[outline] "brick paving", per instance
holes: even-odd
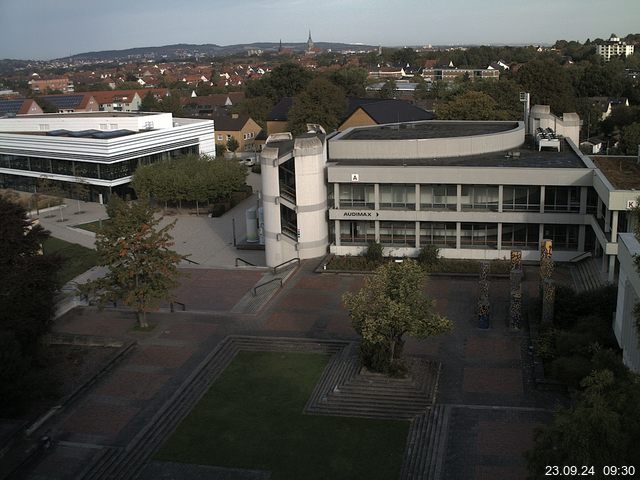
[[[125,446],[173,394],[179,386],[226,335],[236,333],[258,335],[357,340],[341,301],[342,293],[359,289],[366,278],[361,275],[314,274],[315,263],[307,262],[257,315],[231,314],[230,309],[262,278],[263,272],[252,270],[195,269],[179,290],[188,312],[151,314],[150,319],[155,328],[150,332],[131,332],[135,321],[131,312],[110,310],[76,309],[59,320],[54,328],[58,331],[138,340],[137,349],[65,412],[46,425],[58,439],[72,441]],[[453,321],[455,328],[450,334],[425,340],[407,339],[405,352],[442,363],[437,403],[452,406],[441,478],[446,479],[525,478],[524,461],[520,453],[531,446],[533,429],[550,421],[556,400],[552,395],[539,393],[531,387],[527,359],[522,357],[527,339],[523,332],[509,332],[507,322],[508,280],[490,280],[491,328],[487,331],[478,329],[474,312],[478,280],[470,278],[432,277],[424,290],[435,301],[437,310]],[[60,465],[62,458],[76,457],[79,468],[87,465],[86,447],[71,453],[68,446],[50,453],[41,464]],[[54,468],[43,474],[41,468],[35,467],[40,479],[72,478],[61,469]],[[528,274],[522,291],[536,292],[536,279]],[[207,314],[189,313],[189,309],[211,311]]]

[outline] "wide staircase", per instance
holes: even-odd
[[[606,279],[599,266],[600,259],[586,258],[574,263],[570,266],[570,270],[574,286],[577,292],[590,291],[597,289],[606,284]]]

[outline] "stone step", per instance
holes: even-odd
[[[337,406],[328,405],[320,407],[315,407],[310,413],[333,416],[348,417],[355,417],[379,419],[406,420],[410,420],[423,410],[418,409],[414,410],[401,409],[379,408],[370,406],[364,407],[358,407],[346,408],[342,406]]]

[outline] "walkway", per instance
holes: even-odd
[[[156,422],[158,413],[181,398],[190,382],[226,343],[220,343],[231,334],[265,338],[316,339],[331,345],[358,340],[340,301],[342,294],[361,287],[364,276],[313,274],[314,263],[307,261],[257,314],[233,313],[233,308],[256,280],[256,272],[216,270],[199,279],[202,289],[185,288],[183,301],[188,305],[198,301],[212,313],[169,312],[150,315],[155,327],[150,333],[133,332],[134,319],[130,313],[110,310],[76,309],[59,320],[54,329],[60,332],[98,335],[138,341],[135,351],[66,411],[51,420],[44,428],[49,429],[59,445],[31,471],[31,478],[43,480],[77,478],[100,462],[113,462]],[[422,341],[408,340],[405,351],[422,360],[442,363],[433,415],[425,417],[414,429],[416,438],[423,434],[426,444],[411,443],[420,456],[435,450],[437,457],[422,464],[403,470],[403,478],[416,478],[415,472],[428,472],[424,478],[475,480],[493,478],[524,479],[526,474],[521,454],[532,445],[532,435],[534,428],[550,421],[557,400],[551,395],[538,392],[532,387],[526,335],[506,329],[507,280],[491,280],[492,328],[486,331],[477,329],[474,314],[477,281],[439,277],[429,283],[425,291],[436,300],[438,310],[453,320],[456,329],[450,334]],[[527,297],[536,291],[535,275],[528,274],[523,289]],[[102,478],[97,472],[86,478]]]

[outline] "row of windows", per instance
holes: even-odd
[[[113,180],[131,176],[139,165],[146,165],[170,158],[190,154],[198,154],[198,146],[187,147],[108,164],[103,164],[70,160],[51,159],[40,157],[29,157],[0,154],[0,168],[38,172],[44,174],[55,174],[94,179]]]
[[[416,232],[419,237],[420,245],[430,244],[443,248],[457,248],[457,228],[455,222],[420,222],[418,233],[415,222],[391,222],[379,221],[379,242],[386,246],[416,247]],[[482,248],[496,249],[498,245],[498,223],[460,223],[460,248]],[[538,250],[540,230],[539,224],[502,224],[501,241],[502,248],[511,249]],[[341,245],[363,245],[376,240],[374,221],[340,221],[340,229],[339,236]],[[553,240],[555,248],[561,250],[577,250],[579,226],[575,225],[551,225],[545,224],[543,230],[544,237]]]
[[[392,209],[415,210],[418,199],[421,210],[457,210],[457,185],[419,185],[419,199],[416,198],[416,189],[414,184],[379,184],[379,209]],[[540,211],[541,197],[541,188],[537,186],[503,186],[502,211]],[[460,201],[462,210],[483,210],[498,211],[499,201],[499,186],[473,185],[462,185]],[[580,212],[580,187],[560,187],[550,186],[545,188],[544,210],[548,212]],[[358,208],[375,209],[375,188],[373,184],[339,184],[339,208]],[[588,210],[594,210],[598,197],[593,190],[588,197]]]

